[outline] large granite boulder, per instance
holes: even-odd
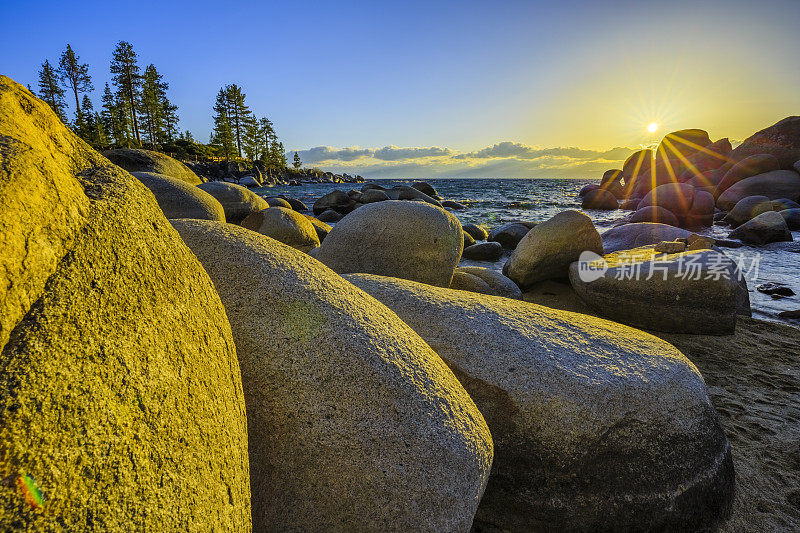
[[[765,196],[771,199],[787,198],[795,200],[800,198],[800,173],[788,170],[778,170],[749,177],[737,182],[718,196],[716,204],[721,210],[730,211],[738,201],[749,196]]]
[[[678,175],[678,182],[687,182],[693,180],[697,181],[693,184],[697,187],[704,187],[712,184],[713,179],[708,179],[716,173],[714,172],[729,161],[729,154],[732,149],[729,139],[723,138],[705,146],[687,158],[684,164],[685,169],[682,174]]]
[[[438,192],[432,185],[427,182],[423,181],[419,181],[414,183],[413,183],[412,187],[422,192],[430,197],[434,199],[440,200],[441,198],[438,193]]]
[[[637,176],[642,175],[648,175],[653,162],[653,151],[649,149],[644,149],[633,153],[626,160],[623,165],[622,174],[624,179],[626,196],[630,196],[636,181]]]
[[[239,224],[249,215],[268,208],[269,204],[264,199],[248,189],[239,185],[220,181],[213,181],[198,185],[198,187],[212,196],[221,204],[224,210],[227,222],[234,224]]]
[[[767,154],[755,154],[735,163],[721,178],[717,186],[717,196],[738,182],[749,177],[781,169],[780,168],[780,163],[773,155]]]
[[[346,215],[355,208],[356,203],[345,191],[335,190],[324,195],[315,202],[312,208],[314,215],[318,216],[328,210],[332,210],[342,215]]]
[[[793,241],[793,237],[785,219],[780,213],[773,211],[768,211],[759,215],[739,226],[730,233],[728,238],[733,239],[738,239],[747,244],[759,246],[774,242],[778,242]]]
[[[604,172],[603,176],[601,177],[600,186],[606,188],[614,184],[620,184],[623,177],[623,171],[620,169],[611,169]]]
[[[385,191],[380,189],[371,188],[366,190],[361,194],[360,202],[365,204],[389,200],[389,198]]]
[[[490,295],[496,295],[493,289],[483,279],[467,272],[463,272],[456,270],[453,275],[449,289],[460,290]]]
[[[740,160],[752,155],[763,154],[770,154],[776,158],[783,169],[790,169],[794,163],[800,159],[800,116],[790,116],[769,127],[754,134],[731,152],[731,157],[735,159]]]
[[[154,195],[165,217],[169,219],[188,218],[225,221],[225,214],[221,204],[215,198],[198,187],[179,179],[163,175],[146,172],[132,172],[131,174],[146,186]]]
[[[535,227],[536,222],[510,222],[490,231],[488,235],[488,241],[500,243],[504,249],[515,249],[518,244],[531,228]]]
[[[686,183],[668,183],[654,188],[645,195],[639,204],[638,209],[651,206],[657,206],[666,209],[676,216],[681,227],[694,228],[705,226],[711,226],[713,222],[714,206],[714,198],[709,192],[699,191],[693,186]]]
[[[162,153],[143,149],[125,148],[106,150],[103,155],[116,165],[130,172],[145,172],[164,175],[181,180],[193,185],[198,185],[204,181],[183,163]]]
[[[164,217],[151,193],[138,181],[94,151],[61,123],[49,106],[8,78],[0,75],[0,200],[5,221],[0,226],[0,271],[4,280],[0,292],[0,499],[0,529],[11,531],[202,531],[212,526],[225,531],[251,531],[247,452],[247,428],[239,367],[226,313],[209,277]]]
[[[695,366],[671,345],[641,331],[593,317],[566,312],[514,300],[432,287],[403,280],[350,274],[346,278],[390,307],[448,363],[483,413],[495,441],[495,457],[489,481],[476,518],[477,529],[520,531],[677,531],[708,528],[728,511],[733,493],[734,473],[728,444],[701,377]]]
[[[746,284],[735,262],[725,254],[714,250],[694,250],[668,254],[656,252],[657,245],[614,252],[588,263],[576,262],[570,266],[569,279],[576,292],[590,307],[609,319],[635,327],[668,332],[721,335],[734,333],[737,314],[749,314],[749,301]]]
[[[450,285],[451,277],[463,251],[463,233],[460,222],[451,214],[443,209],[417,201],[385,201],[366,205],[353,212],[336,224],[315,254],[316,258],[340,274],[358,272],[393,276],[446,287]]]
[[[765,196],[749,196],[737,202],[731,211],[725,217],[723,221],[729,223],[731,226],[736,227],[765,212],[775,210],[771,200]]]
[[[616,197],[611,191],[600,188],[598,189],[590,190],[583,196],[582,203],[582,209],[614,210],[620,208]]]
[[[270,207],[280,207],[288,209],[292,209],[292,206],[286,199],[278,197],[268,197],[264,199]]]
[[[312,225],[316,232],[320,244],[332,229],[332,226],[308,214],[304,214],[304,215]]]
[[[677,217],[672,212],[665,208],[660,206],[653,206],[651,205],[637,209],[628,219],[628,223],[635,223],[648,222],[665,224],[677,227],[680,223]]]
[[[665,224],[645,222],[641,223],[633,223],[615,227],[608,230],[602,234],[603,248],[606,253],[631,249],[647,245],[656,244],[662,241],[671,241],[688,238],[691,232],[687,230]]]
[[[520,242],[504,266],[504,273],[520,287],[524,290],[539,281],[556,278],[565,278],[571,263],[577,260],[581,253],[587,250],[599,254],[603,253],[602,239],[588,216],[577,211],[569,210],[559,213],[550,219],[535,226]]]
[[[306,252],[321,245],[314,225],[307,217],[289,208],[279,207],[270,207],[270,208],[251,214],[242,221],[241,226],[267,236],[301,251]]]
[[[492,462],[492,441],[482,416],[460,384],[431,348],[391,311],[313,259],[278,242],[234,226],[198,221],[176,221],[175,226],[210,274],[227,310],[239,356],[247,411],[254,530],[299,531],[468,531]]]

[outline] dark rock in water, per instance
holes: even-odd
[[[601,179],[600,186],[605,187],[613,183],[619,184],[622,179],[623,175],[621,169],[613,169],[605,171]]]
[[[505,248],[510,249],[514,249],[531,228],[537,223],[527,222],[512,222],[491,230],[488,236],[488,240],[498,242]]]
[[[204,265],[226,307],[241,364],[233,367],[236,377],[241,372],[247,412],[251,481],[240,486],[252,494],[253,531],[382,531],[395,528],[400,531],[468,531],[489,474],[492,457],[492,439],[483,417],[452,373],[427,344],[387,308],[308,256],[260,235],[229,225],[177,220],[176,228]],[[198,525],[201,531],[219,523],[209,520]],[[222,493],[219,501],[229,509],[227,496]],[[371,208],[366,206],[345,219]]]
[[[356,202],[345,192],[341,190],[334,190],[318,199],[313,205],[313,213],[318,216],[326,210],[331,209],[343,215],[347,214],[353,210]]]
[[[739,248],[743,246],[743,243],[734,240],[724,239],[715,239],[715,246],[726,248]]]
[[[394,200],[421,200],[438,207],[442,207],[442,203],[413,187],[403,185],[399,185],[385,191],[389,199]]]
[[[321,244],[317,235],[317,231],[307,217],[289,208],[283,207],[272,207],[259,212],[251,214],[242,221],[241,226],[269,237],[303,252],[307,252]]]
[[[745,243],[758,246],[774,242],[794,241],[792,235],[782,215],[773,211],[769,211],[759,215],[738,227],[727,236],[731,239],[738,239]]]
[[[385,191],[381,189],[371,188],[363,191],[361,195],[360,201],[365,204],[389,200],[389,198]]]
[[[746,283],[736,263],[723,253],[712,250],[660,254],[653,245],[612,253],[586,266],[576,262],[570,267],[570,282],[581,299],[598,312],[614,321],[640,328],[666,332],[718,335],[733,334],[735,327],[737,314],[750,314],[749,298]],[[682,242],[678,250],[686,248]]]
[[[609,191],[602,189],[596,189],[588,192],[583,196],[582,204],[582,208],[587,209],[614,210],[619,208],[619,204],[616,197]]]
[[[647,206],[637,210],[634,214],[632,214],[629,220],[630,223],[645,222],[650,222],[667,224],[673,226],[678,226],[679,222],[676,216],[666,208],[658,206]]]
[[[765,294],[774,296],[785,297],[792,296],[796,294],[791,288],[783,284],[772,282],[761,284],[756,287],[758,291]]]
[[[740,181],[749,177],[781,169],[780,164],[776,158],[769,154],[758,154],[746,158],[734,164],[725,174],[721,179],[717,187],[717,197],[726,190]]]
[[[780,211],[788,209],[800,209],[800,203],[786,198],[782,198],[772,201],[773,209],[776,211]]]
[[[332,227],[326,223],[310,215],[306,214],[304,216],[309,220],[314,228],[320,242],[320,244],[332,229]]]
[[[615,252],[621,250],[627,250],[647,245],[653,245],[663,241],[671,241],[688,238],[691,233],[686,230],[665,224],[655,223],[632,223],[612,228],[602,234],[603,246],[605,253]]]
[[[451,200],[446,200],[441,203],[442,207],[458,210],[466,209],[465,205],[459,202]]]
[[[199,531],[211,528],[235,532],[251,531],[250,480],[248,474],[247,423],[238,361],[230,326],[216,289],[198,261],[165,219],[153,195],[142,183],[100,155],[66,128],[48,105],[5,76],[0,76],[0,195],[4,221],[0,226],[0,362],[0,531]],[[43,492],[43,502],[31,494],[38,488]]]
[[[566,278],[571,263],[577,260],[583,251],[590,251],[599,254],[603,253],[602,239],[588,216],[577,211],[569,210],[559,213],[531,229],[519,243],[504,267],[504,273],[523,290],[537,282],[547,279]]]
[[[440,286],[448,287],[463,250],[463,231],[460,223],[452,213],[420,201],[389,201],[367,204],[354,211],[336,225],[313,256],[337,273],[365,272],[404,278]]]
[[[337,212],[332,209],[327,209],[317,216],[318,219],[323,222],[331,222],[335,223],[341,220],[344,216]]]
[[[518,286],[510,279],[498,272],[486,268],[473,266],[473,267],[457,267],[455,273],[461,272],[468,273],[481,279],[489,285],[495,295],[515,299],[522,300],[522,293]]]
[[[578,196],[582,198],[588,194],[589,192],[601,189],[601,186],[597,184],[588,184],[581,188],[579,192]]]
[[[467,259],[482,261],[491,261],[493,262],[499,260],[502,255],[503,248],[501,244],[498,242],[489,241],[475,244],[465,248],[463,251],[462,256]]]
[[[361,190],[362,194],[368,190],[374,189],[383,191],[387,190],[384,187],[378,184],[369,182],[371,183],[366,183],[362,186]]]
[[[481,240],[485,240],[488,238],[488,234],[485,229],[481,226],[474,224],[466,224],[462,225],[462,229],[468,233],[477,241]]]
[[[239,185],[225,182],[216,181],[199,184],[198,187],[217,199],[224,209],[227,222],[234,224],[240,224],[242,220],[252,213],[260,211],[269,207],[269,204],[262,198],[248,189]]]
[[[292,209],[291,204],[286,200],[282,198],[278,197],[266,197],[265,200],[268,203],[269,207],[280,207],[288,209]]]
[[[184,164],[162,153],[143,149],[121,148],[106,151],[102,154],[113,163],[130,172],[146,172],[163,175],[182,180],[196,186],[204,181]]]
[[[423,181],[413,183],[412,187],[435,199],[440,200],[441,198],[436,190],[433,186],[428,183]]]
[[[475,519],[475,529],[514,531],[688,531],[710,529],[729,512],[734,489],[734,474],[730,448],[699,371],[673,346],[647,333],[586,315],[565,312],[514,300],[427,286],[403,280],[356,274],[345,278],[385,304],[416,331],[447,362],[481,410],[494,437],[495,453],[490,478]]]
[[[779,213],[784,219],[787,225],[790,230],[800,230],[800,208],[792,208],[779,211]]]
[[[789,169],[794,163],[800,159],[800,116],[790,116],[769,127],[754,134],[731,152],[731,157],[740,160],[751,155],[764,154],[773,155],[779,162],[780,168]]]
[[[733,227],[737,227],[742,224],[763,213],[774,210],[773,205],[769,198],[762,196],[750,196],[738,201],[725,218],[724,221],[728,223]]]
[[[302,212],[310,210],[303,202],[294,198],[281,194],[277,196],[283,199],[289,203],[291,208],[297,211]]]
[[[153,194],[166,218],[170,219],[187,218],[225,221],[225,214],[221,204],[215,198],[198,187],[190,184],[185,181],[167,176],[145,172],[132,172],[131,174],[146,186]]]
[[[792,310],[779,312],[777,316],[781,318],[788,319],[800,319],[800,309],[796,309],[798,310]]]
[[[476,242],[474,238],[468,233],[466,231],[462,231],[464,239],[464,248],[466,248],[475,244],[476,244]]]

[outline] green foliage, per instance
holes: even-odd
[[[213,108],[214,112],[214,127],[211,142],[220,146],[222,151],[221,156],[228,160],[235,155],[235,140],[231,118],[231,112],[226,88],[221,88],[218,94]]]
[[[61,55],[57,71],[62,87],[71,91],[74,95],[76,108],[75,111],[76,122],[82,120],[81,113],[80,94],[92,91],[94,90],[88,70],[88,64],[81,64],[79,58],[68,43],[66,49]]]
[[[115,95],[120,106],[120,110],[125,112],[126,129],[131,129],[131,136],[128,136],[128,143],[135,141],[136,146],[141,145],[141,139],[138,118],[138,105],[142,83],[142,79],[137,62],[137,56],[131,44],[125,41],[120,41],[113,52],[110,70],[113,76],[112,81],[117,90]]]
[[[293,166],[295,169],[299,169],[302,165],[302,163],[299,156],[297,151],[295,151],[294,154],[293,162]]]
[[[53,110],[62,122],[66,122],[65,104],[64,97],[65,91],[59,86],[57,73],[48,60],[44,61],[39,72],[39,98],[46,102]]]

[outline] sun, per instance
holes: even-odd
[[[658,128],[658,124],[654,122],[652,122],[647,126],[647,130],[651,133],[655,133],[656,132]]]

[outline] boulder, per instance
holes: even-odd
[[[626,196],[630,196],[630,193],[635,185],[636,177],[642,174],[648,174],[653,162],[653,151],[649,149],[644,149],[635,152],[625,160],[623,167],[622,172],[625,183]]]
[[[344,216],[336,211],[332,209],[327,209],[317,216],[318,219],[323,222],[330,222],[335,223],[341,220]]]
[[[716,242],[717,241],[713,238],[696,234],[691,234],[686,240],[688,245],[686,249],[690,251],[712,249]]]
[[[684,183],[668,183],[657,187],[648,192],[639,204],[639,209],[650,206],[656,206],[663,207],[676,216],[679,222],[678,226],[692,228],[713,225],[714,199],[712,195],[705,191],[698,191],[691,185]]]
[[[448,287],[463,250],[463,233],[460,222],[449,212],[423,202],[389,201],[368,204],[353,212],[338,223],[331,231],[314,256],[339,274],[357,272],[389,275],[436,285]]]
[[[488,240],[500,243],[503,248],[514,249],[522,239],[536,224],[535,222],[511,222],[492,230],[488,236]]]
[[[269,204],[261,197],[244,187],[235,184],[218,181],[213,181],[198,185],[198,187],[212,196],[222,205],[227,222],[234,224],[240,224],[242,220],[252,213],[260,211],[269,207]]]
[[[421,200],[438,207],[442,207],[442,203],[415,188],[408,186],[399,185],[385,191],[390,200]]]
[[[667,332],[719,335],[731,334],[735,331],[736,317],[740,310],[749,312],[749,299],[745,282],[735,262],[723,253],[712,250],[684,251],[673,253],[660,253],[655,245],[611,253],[590,263],[574,262],[569,271],[570,281],[577,294],[594,310],[612,320],[639,328]],[[685,250],[686,244],[680,243],[679,250]]]
[[[463,238],[463,247],[466,248],[475,244],[476,244],[476,242],[474,238],[468,233],[467,232],[462,230]]]
[[[636,210],[627,221],[630,223],[649,222],[667,224],[673,226],[678,226],[679,222],[676,216],[670,211],[663,207],[650,205]]]
[[[355,206],[355,201],[345,192],[338,189],[326,194],[320,198],[314,203],[312,208],[314,215],[318,216],[328,210],[332,210],[337,212],[342,215],[347,214],[353,210]]]
[[[771,199],[785,198],[796,199],[800,196],[800,176],[797,172],[786,170],[779,170],[748,177],[736,183],[722,193],[717,200],[717,205],[720,209],[728,211],[732,209],[738,201],[749,196],[765,196]]]
[[[462,229],[471,235],[476,241],[480,241],[488,239],[488,234],[486,230],[481,226],[474,224],[466,224],[462,225]]]
[[[309,219],[301,214],[289,208],[281,207],[273,207],[251,214],[242,221],[241,226],[269,237],[301,251],[306,252],[320,245],[320,241],[315,227]]]
[[[631,197],[621,202],[618,209],[627,210],[637,210],[638,206],[641,201],[641,197]]]
[[[542,280],[566,277],[571,263],[577,260],[582,252],[589,251],[599,254],[603,253],[602,239],[588,216],[577,211],[568,210],[560,213],[531,229],[518,245],[504,266],[504,273],[523,290]]]
[[[780,164],[776,158],[769,154],[758,154],[746,158],[735,163],[721,178],[717,186],[717,196],[738,182],[749,177],[781,169]]]
[[[354,201],[358,203],[361,203],[362,193],[357,190],[353,189],[347,192],[348,196]]]
[[[608,253],[656,244],[662,241],[670,241],[689,237],[691,233],[687,230],[665,224],[655,223],[632,223],[612,228],[602,234],[603,250]]]
[[[623,177],[623,171],[620,169],[613,169],[605,171],[601,179],[600,186],[604,188],[614,183],[619,184]]]
[[[786,221],[780,213],[773,211],[768,211],[759,215],[739,226],[730,233],[728,238],[733,239],[738,239],[747,244],[759,246],[774,242],[794,241]]]
[[[581,188],[578,194],[579,197],[582,198],[584,197],[590,192],[601,189],[601,185],[595,184],[587,184]]]
[[[208,271],[225,306],[239,354],[245,401],[247,406],[253,527],[254,531],[370,531],[393,530],[468,531],[492,462],[492,440],[480,413],[452,373],[431,348],[391,311],[310,257],[263,236],[232,226],[192,221],[176,221],[179,232]]]
[[[495,295],[515,299],[522,299],[522,293],[518,286],[511,280],[501,273],[487,268],[471,266],[461,267],[456,268],[455,273],[466,273],[477,277],[487,283]]]
[[[749,196],[737,202],[733,208],[725,217],[723,221],[734,227],[736,227],[765,212],[774,210],[772,203],[766,196]]]
[[[268,197],[264,198],[267,203],[270,207],[280,207],[288,209],[292,209],[291,204],[286,200],[282,198],[278,197]]]
[[[199,188],[182,180],[163,175],[146,172],[132,172],[131,174],[146,186],[153,194],[165,217],[169,219],[188,218],[225,221],[225,214],[221,204],[212,196]]]
[[[485,261],[497,261],[502,256],[503,248],[501,244],[497,242],[490,241],[488,242],[477,243],[464,249],[462,254],[464,258],[472,260]]]
[[[437,191],[433,186],[428,183],[423,181],[413,183],[412,187],[433,198],[438,200],[440,197]]]
[[[790,230],[800,230],[800,208],[793,208],[789,209],[781,210],[779,213],[786,222],[787,226]]]
[[[773,209],[776,211],[781,211],[787,209],[791,209],[800,208],[800,203],[786,198],[782,198],[772,201]]]
[[[363,191],[360,200],[364,204],[377,202],[389,200],[389,198],[383,190],[371,188]]]
[[[735,159],[740,160],[752,155],[763,154],[773,155],[778,161],[781,169],[790,169],[794,163],[800,159],[800,116],[790,116],[769,127],[754,134],[731,152],[731,157]]]
[[[614,210],[619,208],[619,204],[615,195],[607,190],[601,189],[596,189],[588,192],[583,196],[582,207],[584,209]]]
[[[289,203],[291,208],[297,211],[309,211],[308,207],[301,201],[297,199],[281,194],[276,197],[283,199]]]
[[[349,280],[390,307],[446,360],[483,413],[495,441],[495,457],[490,478],[476,517],[476,529],[519,531],[676,531],[709,528],[728,512],[734,489],[734,475],[729,446],[701,376],[693,364],[673,346],[646,333],[594,317],[561,311],[509,299],[426,286],[408,281],[365,275],[348,275]]]
[[[466,205],[463,204],[459,202],[451,200],[446,200],[441,203],[442,207],[452,209],[459,210],[466,209]]]
[[[361,192],[363,193],[367,191],[368,190],[375,189],[383,191],[387,190],[382,186],[374,183],[366,183],[362,185]]]
[[[213,526],[223,531],[251,531],[246,421],[240,373],[230,327],[218,295],[208,275],[165,218],[153,196],[143,184],[99,154],[65,127],[48,105],[5,76],[0,76],[0,200],[5,218],[0,228],[0,354],[0,529],[11,531],[201,531]]]
[[[306,214],[304,215],[315,229],[318,238],[320,243],[321,243],[328,234],[331,231],[332,227],[326,223],[310,215]]]
[[[678,176],[678,182],[689,182],[693,180],[697,181],[693,185],[700,187],[711,185],[717,169],[726,164],[730,160],[728,155],[732,149],[729,139],[724,138],[705,146],[687,158],[684,172]]]
[[[238,183],[239,184],[246,187],[251,188],[263,187],[263,184],[254,176],[250,175],[246,175],[239,178]]]
[[[483,280],[479,277],[466,272],[461,272],[456,270],[453,275],[449,289],[460,290],[477,293],[491,295],[495,295],[494,290]]]
[[[162,153],[143,149],[125,148],[106,150],[103,155],[116,165],[130,172],[145,172],[164,175],[181,180],[193,185],[200,185],[204,181],[184,164]]]

